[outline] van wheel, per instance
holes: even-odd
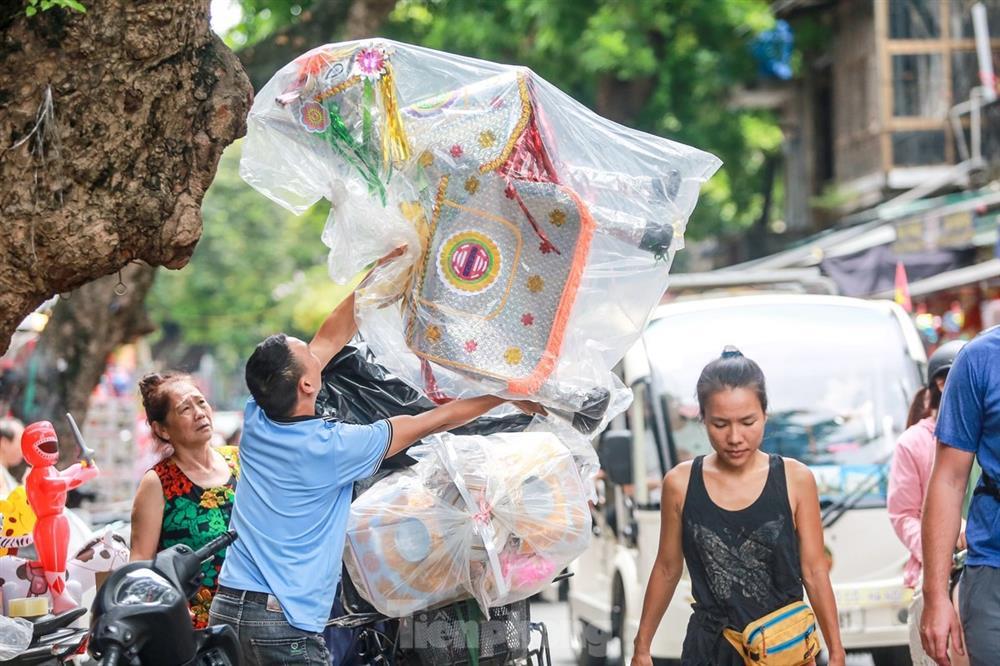
[[[610,635],[606,632],[580,619],[576,624],[576,635],[572,645],[578,666],[606,666],[608,646]]]
[[[874,666],[910,666],[912,663],[908,646],[893,646],[873,649],[871,654],[873,660]]]
[[[620,578],[616,574],[613,592],[613,601],[611,618],[612,632],[612,638],[617,638],[618,650],[613,659],[609,660],[609,666],[629,666],[632,654],[632,644],[626,644],[624,630],[626,611],[624,587]]]

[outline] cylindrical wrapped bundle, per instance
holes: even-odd
[[[432,443],[433,454],[424,456],[415,466],[378,482],[353,503],[343,561],[359,593],[380,612],[391,617],[401,617],[473,596],[484,610],[519,600],[537,593],[586,548],[592,531],[586,488],[569,451],[553,434],[539,432],[468,436],[441,436]]]
[[[361,332],[382,364],[435,401],[487,393],[534,400],[575,416],[578,429],[595,428],[626,406],[629,392],[614,382],[611,370],[635,340],[666,287],[668,270],[701,186],[721,164],[706,152],[624,127],[600,117],[525,68],[497,64],[383,40],[366,40],[323,46],[304,55],[278,72],[257,96],[249,120],[240,172],[249,183],[288,208],[301,212],[322,197],[334,204],[323,239],[330,246],[330,276],[342,283],[404,243],[407,253],[376,271],[360,293],[357,313]]]

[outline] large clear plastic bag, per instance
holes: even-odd
[[[344,558],[346,568],[359,593],[380,612],[389,617],[401,617],[473,596],[483,610],[523,599],[540,591],[557,573],[586,549],[592,531],[586,487],[568,450],[551,432],[493,434],[488,437],[442,435],[431,443],[432,453],[410,468],[377,482],[352,504]]]
[[[628,396],[610,372],[634,341],[666,288],[668,270],[703,182],[719,167],[720,161],[708,153],[618,125],[597,115],[527,69],[482,61],[384,40],[367,40],[320,46],[280,70],[258,94],[250,114],[241,167],[243,178],[266,195],[297,213],[324,197],[333,203],[323,239],[330,247],[330,275],[341,283],[404,243],[406,254],[377,269],[359,293],[357,316],[361,332],[381,363],[436,402],[483,393],[531,399],[571,414],[583,413],[592,430],[605,423],[613,405],[627,404]]]

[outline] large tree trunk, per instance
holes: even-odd
[[[26,18],[22,2],[5,2],[0,10],[0,211],[3,222],[3,241],[0,245],[0,352],[6,349],[17,322],[51,295],[72,290],[140,259],[152,266],[182,267],[188,260],[201,233],[200,203],[225,146],[243,134],[252,90],[238,60],[209,29],[207,0],[137,2],[130,0],[85,0],[88,12],[81,14],[57,8]],[[71,342],[85,346],[102,335],[98,328]]]

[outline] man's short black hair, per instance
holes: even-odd
[[[277,334],[268,337],[256,347],[247,362],[245,376],[248,389],[257,404],[270,419],[286,418],[291,415],[297,400],[297,385],[302,373],[301,365],[293,355],[286,334]]]

